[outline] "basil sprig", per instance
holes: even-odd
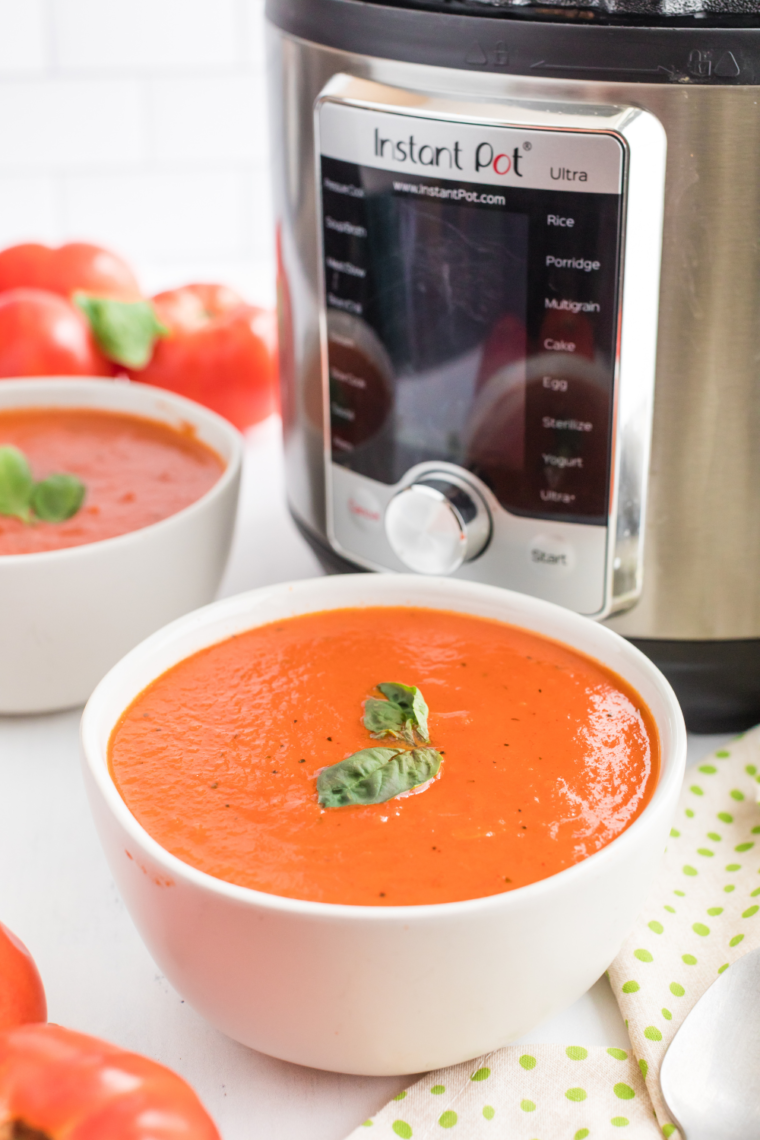
[[[332,766],[321,771],[317,780],[318,801],[322,807],[333,808],[351,805],[366,805],[383,803],[433,778],[439,770],[442,758],[439,752],[432,748],[402,751],[392,748],[375,747],[361,750]]]
[[[26,523],[30,523],[36,519],[54,523],[64,521],[72,517],[82,506],[86,492],[85,484],[74,475],[63,473],[50,475],[46,479],[35,483],[28,461],[22,451],[12,445],[2,445],[0,449],[0,515],[15,517]]]
[[[15,447],[9,445],[0,447],[0,514],[18,518],[25,522],[30,522],[30,506],[34,482],[29,465],[23,453]]]
[[[381,683],[377,687],[387,700],[383,700],[373,697],[368,698],[365,704],[363,723],[374,739],[380,739],[386,736],[403,739],[410,744],[415,744],[414,733],[425,743],[429,742],[427,719],[429,710],[420,690],[413,686],[408,686],[398,683]]]
[[[88,320],[92,332],[100,348],[109,359],[124,366],[141,369],[145,367],[151,359],[157,338],[168,335],[169,330],[158,318],[154,308],[149,301],[126,302],[92,295],[82,292],[76,292],[73,300]]]

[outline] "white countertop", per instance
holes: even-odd
[[[227,1140],[340,1140],[409,1082],[409,1078],[361,1078],[308,1070],[258,1054],[216,1032],[184,1003],[155,966],[131,922],[108,871],[89,814],[79,770],[78,729],[80,709],[61,714],[0,719],[0,918],[30,947],[44,979],[51,1021],[102,1037],[157,1059],[182,1074],[195,1088]],[[273,418],[250,434],[237,534],[221,594],[228,595],[273,582],[319,575],[323,570],[289,518],[284,502],[279,421]],[[573,1007],[537,1028],[524,1041],[627,1046],[627,1034],[605,977]],[[691,737],[691,762],[729,738]]]

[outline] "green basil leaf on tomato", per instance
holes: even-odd
[[[126,367],[142,369],[151,359],[156,338],[167,335],[169,330],[158,318],[150,301],[127,302],[76,292],[74,296],[74,302],[86,316],[95,339],[102,352],[111,360]]]

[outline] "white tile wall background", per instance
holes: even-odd
[[[253,301],[270,304],[274,298],[274,268],[266,128],[262,0],[0,0],[0,246],[33,239],[56,244],[69,240],[90,240],[110,247],[128,257],[149,293],[191,280],[220,280],[238,288]]]

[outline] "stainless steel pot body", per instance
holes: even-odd
[[[760,320],[760,90],[757,86],[608,82],[508,75],[376,58],[317,45],[269,26],[270,95],[281,298],[284,421],[290,506],[301,526],[325,541],[323,417],[318,315],[319,278],[313,126],[314,100],[332,75],[342,72],[407,89],[465,97],[544,99],[634,105],[651,110],[666,128],[668,152],[653,443],[642,599],[630,612],[609,621],[613,627],[631,638],[705,642],[760,638]]]

